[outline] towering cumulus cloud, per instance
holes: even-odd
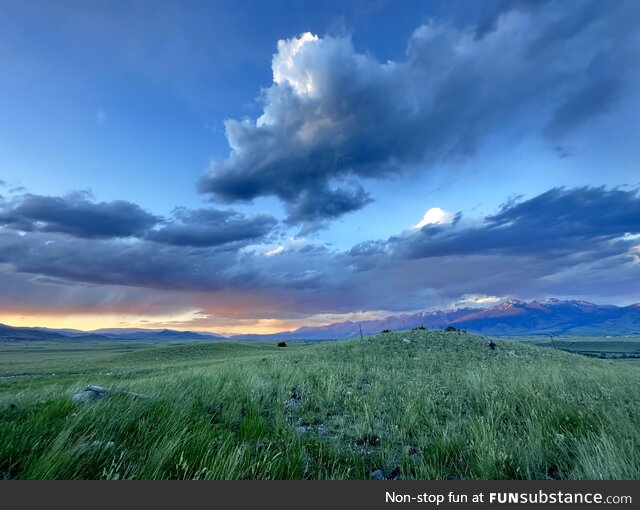
[[[477,25],[464,29],[443,23],[430,22],[417,28],[409,39],[404,58],[397,62],[379,62],[371,55],[358,52],[349,37],[319,37],[309,33],[279,42],[272,62],[273,84],[263,92],[263,113],[255,120],[226,120],[226,135],[231,150],[227,159],[215,161],[198,183],[201,190],[224,202],[245,201],[264,196],[278,196],[286,206],[289,223],[313,227],[365,206],[371,199],[365,187],[365,179],[389,177],[412,169],[427,170],[436,162],[458,161],[472,155],[487,138],[513,133],[545,137],[557,146],[566,134],[608,110],[615,103],[632,68],[627,65],[635,25],[627,20],[638,15],[639,5],[633,2],[567,2],[557,3],[515,3],[515,7],[497,14],[481,31]]]

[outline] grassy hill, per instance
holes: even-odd
[[[50,343],[46,350],[36,345],[0,344],[0,476],[7,478],[248,478],[256,479],[309,478],[368,478],[379,469],[386,478],[528,478],[640,478],[640,367],[550,350],[544,347],[498,339],[498,350],[490,351],[485,338],[454,332],[413,331],[378,335],[361,340],[277,348],[274,344],[216,342],[179,345],[103,345],[97,349]],[[90,383],[145,394],[142,398],[119,394],[79,404],[69,398]]]

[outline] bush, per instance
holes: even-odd
[[[287,346],[286,342],[282,341],[277,344],[277,347],[285,347]]]
[[[454,332],[458,330],[455,327],[451,326],[447,326],[444,331],[449,332]]]

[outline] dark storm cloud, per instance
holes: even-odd
[[[303,190],[295,197],[295,203],[288,208],[289,212],[287,223],[291,224],[306,223],[306,230],[314,230],[323,226],[323,220],[335,219],[349,212],[360,209],[372,200],[369,195],[362,187],[358,186],[354,189],[339,189],[333,190],[326,188],[307,190]]]
[[[191,210],[177,207],[169,220],[150,214],[137,205],[127,201],[95,202],[85,193],[78,192],[62,197],[42,196],[27,194],[7,200],[0,199],[0,225],[9,229],[30,232],[62,233],[78,238],[92,239],[143,238],[168,245],[202,247],[209,247],[235,243],[247,243],[265,238],[277,225],[277,220],[270,215],[258,214],[247,217],[233,210],[224,211],[211,208]]]
[[[250,280],[250,275],[244,268],[236,266],[236,254],[232,252],[186,247],[179,247],[138,240],[89,240],[56,234],[32,233],[21,235],[10,232],[0,233],[0,262],[8,263],[18,272],[42,275],[78,282],[180,290],[215,290],[231,285],[243,286],[243,280]]]
[[[224,303],[224,296],[233,296],[237,303],[262,303],[257,316],[290,317],[302,314],[351,312],[355,310],[412,310],[459,299],[464,294],[495,295],[517,295],[522,298],[571,293],[584,296],[634,295],[640,275],[640,193],[632,190],[600,188],[553,189],[530,199],[512,199],[497,212],[481,220],[460,219],[452,224],[429,225],[385,240],[374,240],[354,246],[347,252],[333,251],[326,247],[302,243],[267,252],[246,247],[172,245],[143,239],[82,239],[59,233],[0,231],[0,272],[37,276],[43,285],[49,280],[69,283],[69,290],[80,284],[95,284],[109,288],[163,289],[170,293],[177,309],[183,292],[185,302],[208,302],[202,295],[217,295],[216,307]],[[202,214],[211,220],[221,212],[183,211],[183,225],[203,221]],[[97,294],[81,292],[57,292],[58,299],[64,301]],[[20,294],[20,279],[13,282],[14,294]]]
[[[157,223],[161,219],[143,210],[138,205],[122,200],[107,202],[94,202],[84,193],[76,193],[63,197],[42,196],[27,194],[8,203],[0,204],[0,224],[17,230],[28,231],[59,232],[82,238],[104,239],[121,237],[140,236]]]
[[[148,234],[147,238],[156,242],[179,246],[209,247],[233,243],[255,241],[262,239],[270,233],[278,223],[276,219],[266,214],[262,214],[246,217],[234,211],[225,211],[214,209],[205,209],[189,210],[180,207],[174,213],[174,218],[165,226]]]
[[[638,51],[635,22],[640,14],[638,1],[522,2],[494,2],[488,19],[464,28],[453,24],[430,23],[419,27],[410,38],[403,61],[379,63],[369,55],[357,53],[348,37],[313,38],[309,34],[280,43],[272,63],[274,82],[263,94],[264,112],[257,120],[228,120],[225,125],[231,153],[227,159],[216,161],[199,182],[199,189],[224,202],[248,201],[265,195],[281,198],[289,213],[288,222],[316,227],[328,220],[365,206],[370,200],[360,181],[367,178],[385,178],[413,169],[429,170],[434,163],[459,161],[472,155],[490,137],[507,137],[514,133],[549,137],[552,147],[563,144],[564,136],[614,107],[625,91],[623,84],[630,81]]]
[[[624,239],[625,234],[640,234],[640,196],[638,192],[618,189],[584,187],[575,189],[554,188],[529,200],[508,203],[496,214],[486,217],[482,223],[466,227],[461,223],[453,225],[430,225],[398,237],[394,237],[383,244],[399,258],[424,258],[478,254],[523,255],[543,258],[556,257],[566,257],[580,253],[589,253],[594,260],[608,255],[621,254],[627,251],[632,242]],[[351,253],[357,258],[361,250],[356,247]]]

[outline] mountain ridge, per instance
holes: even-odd
[[[621,307],[606,304],[600,305],[581,300],[561,300],[553,298],[526,302],[511,298],[491,308],[462,308],[450,310],[439,310],[392,316],[381,319],[356,322],[348,321],[315,327],[302,327],[295,330],[266,335],[237,335],[230,338],[239,339],[286,339],[319,340],[352,338],[359,336],[361,326],[363,335],[374,334],[386,329],[402,331],[422,326],[428,329],[438,329],[450,326],[476,333],[495,336],[578,335],[632,334],[640,332],[640,302]]]

